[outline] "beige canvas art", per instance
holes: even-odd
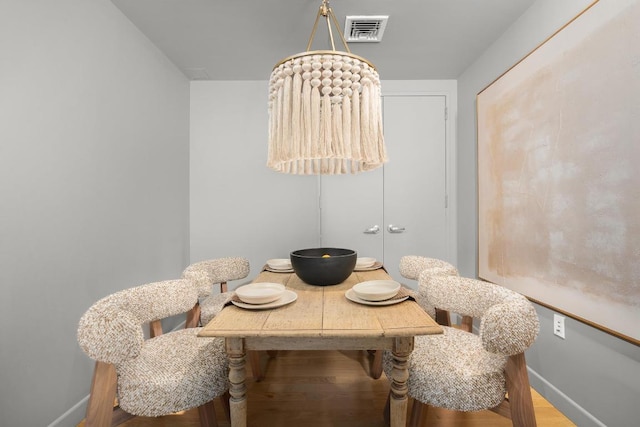
[[[640,341],[640,0],[599,0],[485,89],[477,96],[479,208],[479,277],[518,291],[535,300],[635,342]]]

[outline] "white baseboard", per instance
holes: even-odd
[[[589,412],[536,372],[529,367],[527,367],[529,375],[529,379],[531,386],[556,408],[578,426],[583,427],[608,427]]]
[[[80,401],[47,426],[48,427],[75,427],[79,423],[85,418],[86,410],[87,403],[89,399],[89,394]]]

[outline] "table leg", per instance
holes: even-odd
[[[406,426],[406,422],[408,403],[408,392],[407,381],[409,377],[408,368],[408,359],[413,348],[414,342],[413,337],[403,337],[395,339],[392,351],[393,357],[393,365],[391,382],[390,403],[390,427],[402,427]]]
[[[226,338],[226,350],[229,360],[229,375],[230,387],[229,392],[230,396],[229,403],[230,409],[231,427],[246,427],[247,423],[247,414],[246,387],[245,380],[246,376],[245,361],[246,355],[244,347],[244,342],[242,338]]]

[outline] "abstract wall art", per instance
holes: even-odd
[[[640,41],[640,2],[633,0],[601,0],[594,3],[477,95],[478,175],[478,233],[479,277],[517,291],[538,302],[635,343],[640,343]]]

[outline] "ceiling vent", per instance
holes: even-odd
[[[389,16],[346,16],[344,31],[344,37],[347,42],[380,42],[382,38]]]

